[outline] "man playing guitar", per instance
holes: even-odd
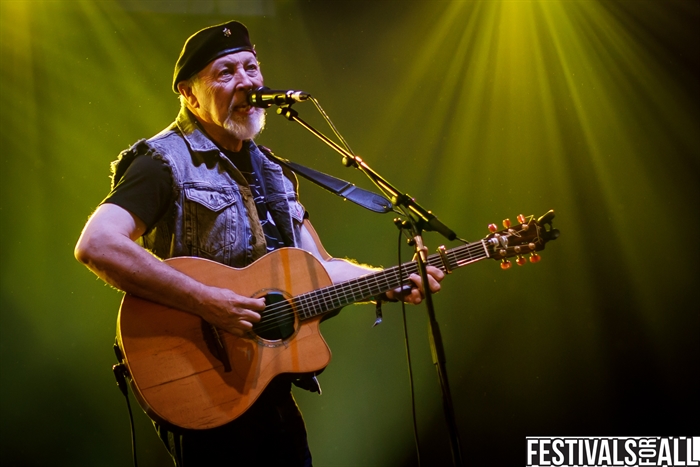
[[[177,257],[198,257],[236,268],[245,268],[278,248],[295,247],[312,254],[322,265],[333,283],[340,283],[376,270],[327,255],[297,198],[295,177],[262,153],[252,140],[264,127],[264,111],[247,104],[248,93],[264,84],[255,49],[243,24],[233,21],[199,30],[187,40],[175,67],[173,90],[180,95],[181,109],[175,122],[156,136],[140,141],[120,155],[113,165],[112,190],[89,219],[75,248],[75,257],[103,280],[135,298],[182,312],[210,325],[213,332],[237,336],[241,342],[248,340],[266,305],[265,295],[238,294],[235,282],[230,288],[206,284],[162,260]],[[312,465],[303,422],[291,394],[291,380],[281,377],[273,379],[246,412],[229,423],[209,429],[194,429],[168,425],[155,416],[160,435],[178,465],[212,465],[225,461],[226,465]],[[411,291],[399,289],[386,292],[385,298],[416,304],[422,302],[421,277],[411,274]],[[430,290],[437,292],[444,274],[440,269],[429,266]],[[149,310],[145,310],[138,319],[148,320]]]

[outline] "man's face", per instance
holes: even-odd
[[[264,109],[250,107],[247,102],[247,92],[263,85],[263,79],[256,56],[250,52],[245,51],[223,56],[213,61],[198,73],[198,80],[192,91],[199,103],[198,113],[206,120],[223,128],[232,135],[241,140],[250,139],[259,133],[264,125]]]

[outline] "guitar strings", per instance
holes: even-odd
[[[297,296],[290,301],[281,302],[267,308],[265,318],[261,326],[254,330],[262,332],[274,327],[283,320],[294,314],[293,308],[299,308],[302,314],[300,321],[346,305],[364,298],[368,298],[378,293],[371,289],[363,292],[362,286],[371,286],[369,280],[374,280],[377,290],[390,290],[395,285],[400,285],[394,276],[394,284],[391,284],[386,276],[396,275],[399,265],[382,271],[384,274],[374,275],[363,277],[341,284],[320,289]],[[482,244],[478,243],[456,248],[447,254],[453,258],[456,267],[462,266],[467,263],[477,261],[488,257],[483,251]],[[444,265],[438,255],[432,255],[428,259],[428,264],[444,269]],[[406,274],[417,272],[417,264],[413,262],[401,266],[408,270]],[[336,292],[335,297],[330,293],[334,290],[346,293],[346,300],[338,300],[344,294]],[[315,313],[307,316],[305,309],[310,307],[315,308]],[[379,287],[379,276],[383,276],[385,286]],[[347,297],[348,289],[352,293],[352,297]],[[479,251],[479,255],[475,258],[472,254]]]
[[[265,319],[255,331],[263,332],[273,328],[293,314],[296,307],[301,313],[300,320],[309,319],[331,310],[341,308],[346,305],[364,299],[369,298],[383,291],[390,290],[396,286],[402,286],[400,273],[397,280],[396,274],[399,268],[405,268],[406,276],[418,271],[415,261],[383,270],[379,273],[361,277],[341,284],[333,285],[297,296],[288,301],[278,303],[266,309]],[[446,252],[448,263],[454,261],[454,267],[459,267],[488,258],[488,253],[483,240],[476,243],[462,245]],[[444,271],[445,267],[439,255],[434,254],[428,257],[427,263]],[[379,288],[379,280],[380,276],[387,284]],[[374,279],[376,290],[371,287],[370,281]],[[307,316],[307,309],[311,308],[315,311]],[[393,273],[395,282],[390,283],[390,277]],[[363,293],[363,286],[371,289]],[[411,281],[405,280],[406,284]],[[348,291],[352,293],[350,297]]]
[[[340,308],[352,302],[371,297],[377,293],[375,290],[388,290],[399,284],[396,278],[391,279],[391,275],[397,276],[398,266],[383,271],[379,274],[368,277],[363,277],[341,284],[333,285],[297,296],[288,301],[278,303],[267,308],[261,325],[253,330],[262,332],[272,328],[282,321],[288,319],[295,307],[300,311],[300,319],[304,320],[334,309]],[[402,267],[413,272],[417,269],[416,265],[410,263]],[[316,309],[316,313],[308,314],[306,309]],[[385,284],[380,287],[380,283]]]
[[[417,263],[412,262],[386,269],[377,274],[359,278],[340,284],[329,286],[299,295],[288,301],[276,303],[265,309],[265,315],[259,327],[254,328],[254,332],[264,332],[274,328],[294,314],[294,308],[298,309],[301,315],[299,319],[304,320],[341,307],[354,302],[371,297],[376,294],[405,284],[399,284],[400,276],[398,268],[402,267],[406,270],[403,274],[405,283],[411,282],[406,278],[417,271]],[[462,246],[446,252],[450,263],[454,262],[456,268],[488,257],[483,248],[482,242]],[[427,263],[444,271],[445,267],[439,255],[430,255]],[[312,309],[315,311],[307,316],[307,309]],[[380,281],[385,284],[380,288]]]
[[[290,301],[281,302],[267,308],[265,318],[261,326],[254,330],[262,332],[271,329],[294,313],[294,308],[299,308],[302,314],[299,320],[304,320],[334,309],[340,308],[348,304],[377,294],[371,289],[363,293],[362,286],[372,285],[368,281],[374,279],[376,287],[380,286],[378,278],[382,275],[386,286],[376,289],[389,290],[395,285],[401,285],[394,276],[394,285],[390,285],[389,279],[385,276],[396,275],[400,266],[394,266],[377,275],[372,275],[355,279],[342,284],[333,285],[297,296]],[[456,266],[459,267],[488,257],[484,252],[482,243],[463,245],[446,253],[451,256]],[[431,255],[428,259],[428,264],[435,266],[444,270],[444,265],[438,255]],[[417,272],[417,264],[413,262],[401,266],[408,270],[406,274]],[[330,293],[334,290],[345,291],[346,300],[336,300],[344,294],[336,292],[335,297]],[[306,316],[305,309],[310,307],[316,309],[316,313]],[[352,293],[352,297],[347,297],[348,289]],[[476,252],[480,254],[476,257],[472,254]],[[466,258],[467,262],[463,262]],[[359,298],[355,296],[359,294]]]

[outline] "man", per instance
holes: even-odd
[[[175,256],[200,256],[239,268],[250,264],[270,250],[285,246],[299,247],[318,257],[335,283],[366,274],[372,270],[349,262],[328,257],[297,199],[295,179],[264,155],[252,140],[264,127],[264,111],[247,105],[247,93],[264,84],[254,48],[244,25],[234,21],[199,30],[187,40],[175,67],[173,90],[180,95],[181,109],[175,123],[151,139],[138,142],[113,164],[113,189],[88,221],[75,249],[76,258],[109,284],[128,293],[200,316],[212,325],[239,336],[245,336],[260,319],[265,300],[238,295],[232,290],[207,286],[169,267],[162,259]],[[277,377],[249,410],[231,423],[211,430],[170,430],[156,426],[177,465],[248,465],[254,463],[289,465],[312,465],[304,425],[291,393],[291,381]],[[409,292],[389,291],[385,296],[416,304],[422,300],[420,277],[413,275],[414,288]],[[430,288],[436,293],[444,274],[430,267]]]

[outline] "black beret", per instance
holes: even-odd
[[[178,94],[177,83],[190,78],[207,66],[212,61],[224,55],[244,51],[255,53],[254,47],[250,41],[247,28],[242,23],[235,21],[225,23],[205,28],[197,32],[188,38],[183,48],[175,67],[173,79],[173,91]]]

